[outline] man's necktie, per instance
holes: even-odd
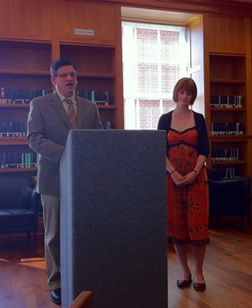
[[[76,111],[74,107],[74,105],[71,99],[67,98],[64,100],[67,102],[68,106],[68,116],[73,129],[76,129],[77,127],[77,115]]]

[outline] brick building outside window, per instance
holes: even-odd
[[[123,73],[124,95],[124,115],[125,129],[156,129],[160,115],[175,108],[172,98],[172,91],[177,80],[188,75],[189,54],[186,42],[186,27],[177,26],[146,24],[127,22],[122,22],[123,54]]]

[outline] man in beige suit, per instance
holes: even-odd
[[[60,203],[59,180],[59,162],[65,146],[69,130],[73,128],[84,129],[98,129],[102,128],[97,108],[95,104],[89,101],[75,95],[75,91],[77,84],[77,72],[76,67],[69,59],[61,58],[51,64],[50,70],[51,74],[51,80],[57,90],[54,93],[44,96],[36,98],[31,101],[27,124],[28,127],[27,136],[28,143],[31,149],[39,154],[37,181],[37,192],[40,193],[43,209],[43,215],[45,231],[45,249],[46,267],[52,303],[61,304],[60,258]]]

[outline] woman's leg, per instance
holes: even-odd
[[[181,275],[179,279],[182,280],[188,280],[190,276],[190,270],[187,261],[187,249],[186,245],[180,245],[174,244],[174,248],[178,257],[180,263],[181,269]]]
[[[195,273],[194,282],[199,283],[205,283],[203,275],[203,266],[206,249],[206,245],[201,245],[203,246],[194,246],[192,247],[194,255],[195,265]]]

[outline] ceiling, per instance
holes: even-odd
[[[164,24],[183,25],[187,25],[191,20],[200,15],[185,13],[173,12],[162,10],[143,9],[137,8],[126,7],[122,7],[122,19],[125,20],[131,21],[146,22],[152,23],[150,22],[156,23],[161,22]]]
[[[178,25],[188,25],[191,21],[200,16],[200,15],[188,13],[176,12],[169,11],[163,10],[147,9],[128,7],[122,7],[121,11],[123,20],[132,21],[155,23],[169,24]],[[252,0],[211,0],[211,3],[215,2],[216,3],[220,2],[227,5],[231,3],[239,5],[238,4],[246,6],[246,3],[251,9]],[[168,1],[166,0],[158,0],[161,1]],[[205,3],[202,0],[201,3]],[[184,1],[190,1],[186,0]]]

